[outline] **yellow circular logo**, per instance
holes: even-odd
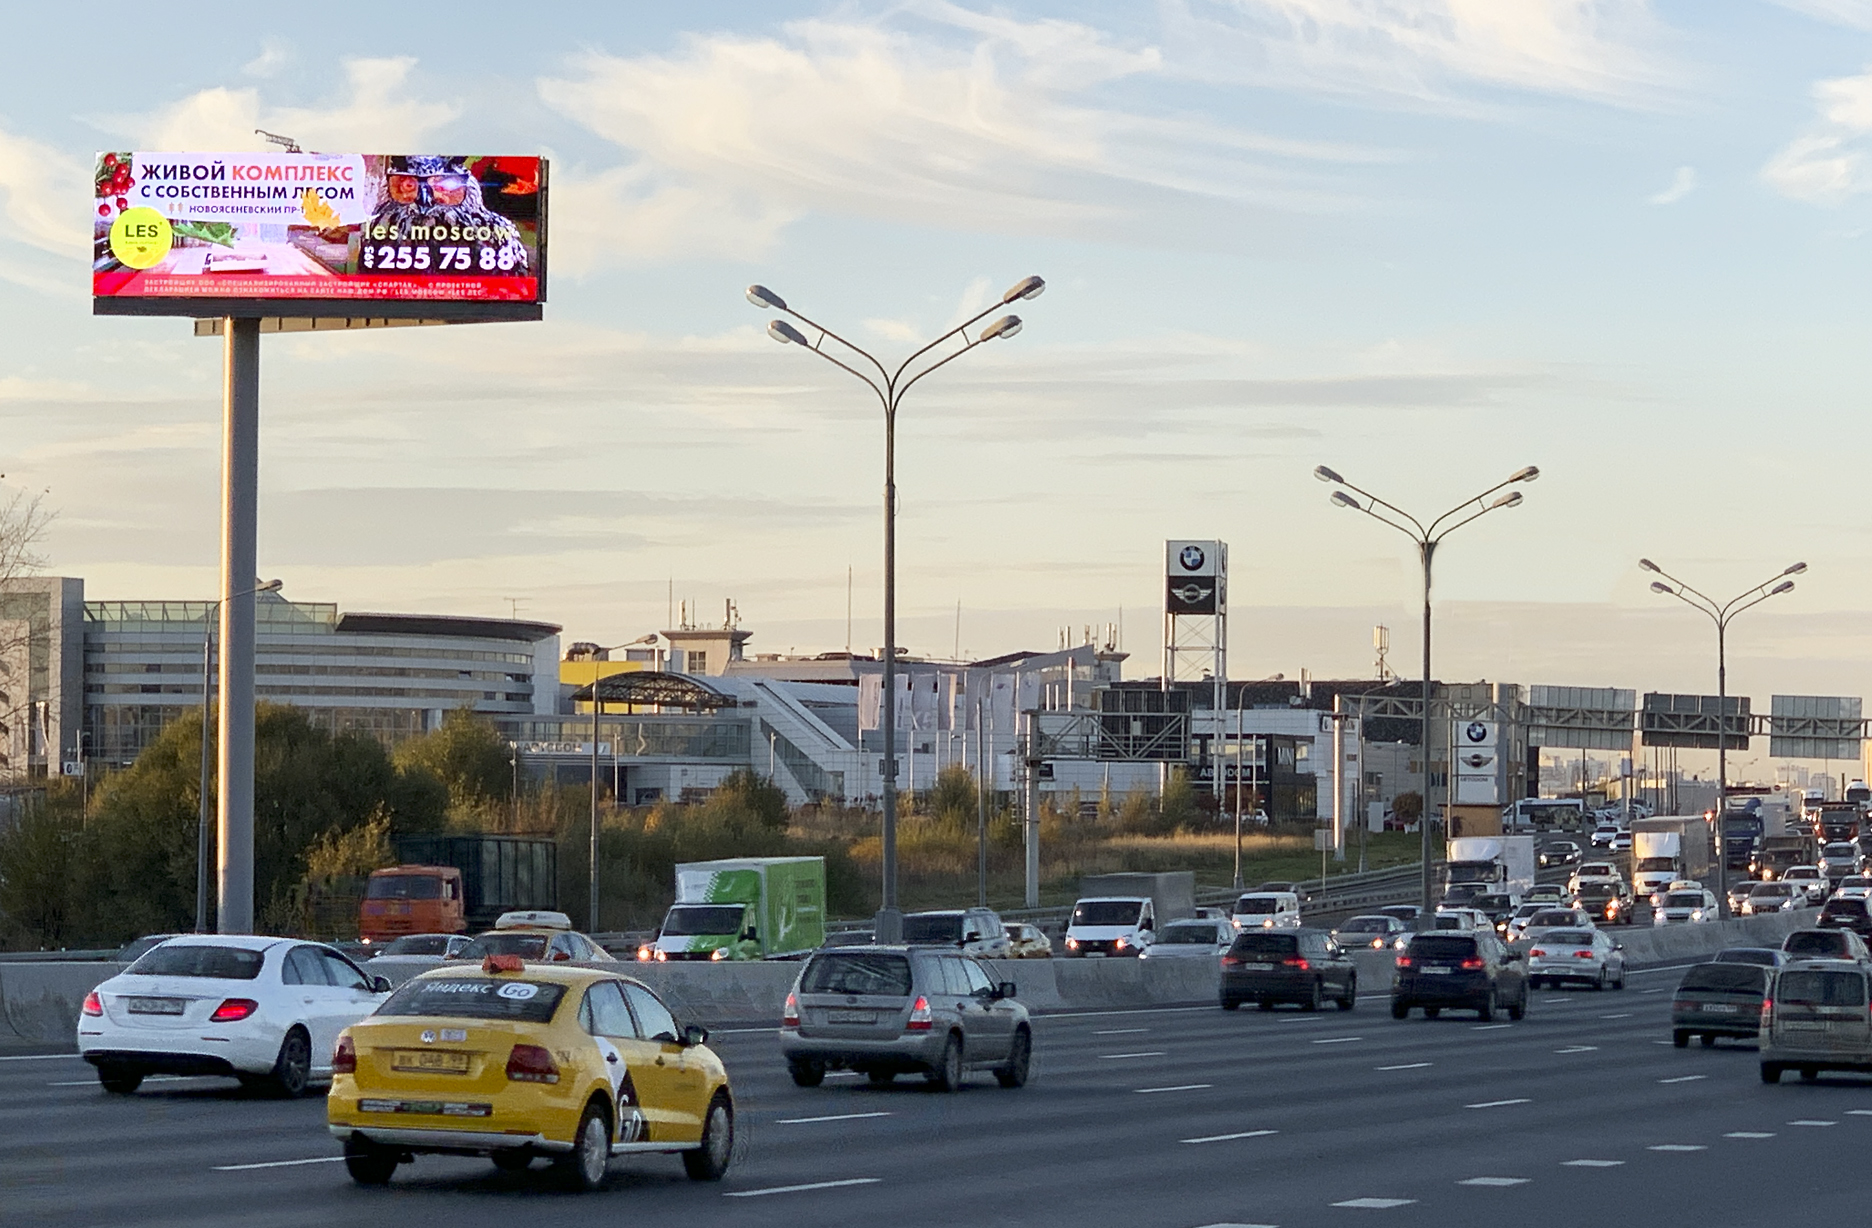
[[[147,269],[159,263],[170,251],[174,234],[169,221],[154,208],[136,207],[122,212],[112,225],[109,237],[110,248],[114,256],[126,266],[136,269]]]

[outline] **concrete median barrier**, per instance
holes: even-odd
[[[75,1043],[76,1026],[84,997],[101,982],[118,973],[123,965],[110,962],[0,962],[0,1020],[14,1038],[27,1041]]]

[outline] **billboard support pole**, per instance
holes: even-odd
[[[220,686],[218,768],[218,932],[252,933],[254,924],[255,585],[257,542],[259,375],[259,319],[249,317],[224,319],[224,394],[220,622]]]

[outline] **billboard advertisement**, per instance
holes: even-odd
[[[538,318],[545,291],[547,163],[539,157],[425,154],[105,152],[95,164],[93,298],[97,314],[232,315],[339,315],[453,318]]]
[[[1166,542],[1166,612],[1171,614],[1214,615],[1226,612],[1226,546],[1220,541],[1171,540]]]

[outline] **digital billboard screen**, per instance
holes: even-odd
[[[546,160],[536,157],[444,154],[374,155],[369,154],[108,152],[98,155],[95,169],[93,295],[94,313],[198,316],[355,316],[451,319],[537,319],[546,296]]]

